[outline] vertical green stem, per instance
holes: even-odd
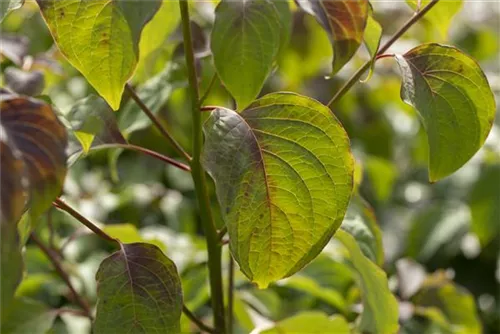
[[[206,182],[206,176],[200,161],[202,147],[203,143],[202,124],[202,116],[200,109],[198,85],[192,41],[188,4],[187,0],[179,0],[181,14],[185,56],[188,74],[191,103],[193,128],[193,155],[190,164],[200,212],[201,220],[206,237],[208,256],[208,264],[211,295],[215,331],[218,333],[225,333],[224,304],[222,278],[221,253],[221,247],[212,214],[210,200]]]
[[[228,291],[227,314],[227,323],[228,333],[232,333],[233,331],[233,312],[234,306],[233,308],[234,300],[234,261],[232,256],[230,252],[228,252],[229,254],[229,259],[228,266],[229,264],[228,279]]]

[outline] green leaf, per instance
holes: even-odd
[[[340,225],[345,214],[352,189],[353,161],[347,136],[343,128],[327,107],[312,99],[291,93],[274,93],[261,98],[240,114],[228,109],[220,108],[213,111],[204,128],[206,138],[202,161],[206,169],[215,180],[217,195],[230,238],[230,248],[243,273],[262,288],[274,281],[292,275],[317,256]]]
[[[458,203],[438,203],[420,211],[411,223],[407,238],[407,255],[424,263],[439,256],[451,257],[459,253],[461,240],[468,230],[470,216],[468,208],[464,204]]]
[[[419,113],[428,137],[429,147],[429,178],[432,183],[453,173],[468,161],[479,149],[483,144],[491,128],[496,109],[493,95],[486,78],[476,61],[464,54],[456,48],[437,44],[425,44],[417,47],[404,54],[395,56],[402,72],[403,82],[401,90],[401,96],[404,102],[415,107]]]
[[[360,287],[362,291],[363,299],[363,310],[358,327],[361,332],[376,333],[397,333],[398,329],[398,304],[395,297],[393,296],[388,287],[387,277],[384,271],[363,255],[353,236],[342,230],[338,230],[335,236],[346,247],[349,252],[352,265],[359,275]]]
[[[19,8],[24,4],[24,0],[3,0],[1,1],[0,2],[0,22],[2,21],[7,14],[11,11]]]
[[[12,152],[11,156],[1,162],[1,167],[12,169],[12,164],[16,164],[15,173],[10,175],[9,179],[27,179],[28,185],[26,189],[30,196],[31,215],[33,220],[50,207],[53,199],[58,196],[61,191],[66,173],[66,154],[67,136],[66,131],[49,105],[39,100],[9,95],[3,95],[0,104],[0,124],[4,135],[7,139],[7,143],[11,148]],[[2,199],[8,192],[10,197],[18,192],[10,192],[13,188],[11,182],[2,183]],[[19,206],[19,198],[6,200],[16,202]],[[19,219],[17,208],[16,213],[11,219]],[[22,162],[23,168],[19,169],[19,162]],[[13,163],[12,158],[18,160]],[[1,210],[7,210],[7,206]]]
[[[139,61],[137,65],[137,69],[134,75],[134,81],[139,81],[141,82],[155,74],[154,67],[158,58],[165,62],[169,59],[161,56],[165,53],[170,55],[173,51],[173,43],[166,45],[167,39],[177,27],[180,21],[180,13],[177,1],[162,0],[161,7],[151,21],[144,27],[139,44]]]
[[[90,95],[89,97],[79,100],[75,104],[66,116],[85,153],[88,153],[92,145],[97,145],[113,143],[127,144],[120,131],[113,111],[103,99],[94,95]]]
[[[158,240],[157,239],[147,240],[143,238],[139,231],[134,225],[130,224],[113,224],[111,225],[107,225],[103,227],[103,231],[112,237],[117,239],[123,243],[129,243],[140,242],[153,244],[157,246],[160,250],[165,251],[165,245]]]
[[[2,308],[2,319],[0,331],[3,334],[45,334],[50,330],[58,313],[41,303],[33,300],[17,298],[7,306],[9,307]]]
[[[340,228],[352,235],[356,240],[364,255],[380,266],[382,266],[384,261],[384,257],[382,239],[382,234],[379,227],[372,207],[360,196],[356,194],[352,197],[345,217]]]
[[[371,59],[371,63],[368,76],[361,82],[367,82],[372,76],[375,64],[376,57],[378,52],[383,31],[381,25],[373,17],[373,13],[371,9],[368,17],[363,37],[364,43],[367,49]]]
[[[429,30],[438,32],[438,38],[442,40],[446,40],[448,36],[448,32],[451,22],[453,18],[461,9],[463,5],[462,0],[454,0],[452,1],[442,1],[435,4],[433,8],[429,12],[425,14],[421,21],[424,22]],[[406,0],[407,3],[412,9],[417,10],[418,3],[420,3],[420,9],[421,9],[428,5],[432,0]]]
[[[289,1],[275,1],[273,3],[276,9],[280,19],[281,28],[280,37],[280,45],[278,53],[279,56],[282,56],[290,40],[292,29],[293,18],[293,14],[291,10]]]
[[[344,314],[347,313],[347,303],[341,293],[333,289],[326,287],[320,285],[315,279],[305,276],[297,274],[287,279],[282,283],[279,284],[288,288],[304,292],[332,306]]]
[[[265,81],[271,70],[280,47],[280,41],[281,27],[279,14],[273,3],[267,0],[229,1],[225,0],[220,2],[216,9],[216,14],[211,40],[211,46],[215,67],[221,81],[235,99],[239,110],[244,109],[257,97],[262,88]]]
[[[325,333],[346,334],[350,334],[351,332],[348,322],[341,316],[337,315],[330,317],[323,313],[318,311],[305,311],[307,312],[302,312],[294,316],[278,322],[272,329],[265,330],[260,332],[262,334],[291,334],[296,333],[321,334]]]
[[[121,244],[121,249],[113,254],[102,262],[96,275],[98,300],[94,330],[96,334],[136,332],[178,333],[180,329],[180,319],[183,305],[181,283],[174,263],[163,254],[159,248],[150,244],[134,243],[132,244]]]
[[[0,311],[6,310],[10,307],[11,301],[20,282],[21,282],[23,273],[23,261],[17,228],[16,221],[3,219],[6,212],[2,211],[2,217],[0,221],[0,270],[3,274],[0,280]],[[11,196],[5,196],[3,190],[5,185],[8,181],[22,181],[14,177],[6,178],[4,173],[8,171],[4,168],[4,143],[0,142],[2,149],[1,155],[2,167],[0,170],[0,174],[2,181],[2,194],[1,198],[2,210],[5,203],[5,198]]]
[[[373,193],[378,201],[384,203],[389,199],[393,192],[393,187],[398,176],[398,171],[395,164],[388,160],[375,156],[368,156],[365,162],[366,173],[367,173]]]
[[[438,273],[429,278],[420,292],[415,296],[413,300],[417,308],[418,313],[426,316],[446,329],[455,334],[477,334],[482,333],[482,327],[476,307],[473,295],[463,288],[446,279]]]
[[[337,73],[352,57],[356,52],[363,41],[363,36],[369,15],[369,4],[367,0],[297,0],[297,2],[302,9],[315,17],[329,35],[333,49],[332,74]]]
[[[486,246],[490,242],[499,235],[500,229],[499,225],[500,209],[500,186],[500,164],[494,164],[485,167],[481,171],[479,179],[474,186],[470,194],[469,203],[472,216],[472,222],[471,229],[477,236],[482,246]]]
[[[78,0],[37,0],[42,13],[53,36],[60,50],[74,67],[82,73],[89,82],[115,111],[119,108],[121,99],[125,84],[132,75],[138,62],[139,50],[139,42],[142,29],[152,18],[161,6],[161,0],[142,1],[114,0],[96,0],[92,1]]]
[[[153,114],[157,114],[162,107],[163,107],[169,98],[174,88],[179,86],[179,82],[173,83],[174,79],[172,77],[177,67],[171,63],[168,63],[163,70],[155,76],[151,78],[137,89],[137,93],[140,98]],[[143,129],[151,125],[151,121],[134,101],[130,100],[120,111],[118,117],[118,123],[120,128],[125,136],[128,137],[132,132]]]

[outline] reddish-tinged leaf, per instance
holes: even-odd
[[[305,11],[314,16],[327,32],[331,40],[334,53],[332,65],[332,73],[335,74],[351,59],[363,41],[363,36],[369,13],[369,5],[368,0],[296,0],[299,6]]]
[[[0,103],[0,114],[1,138],[11,148],[11,154],[2,151],[2,156],[6,154],[6,159],[2,159],[1,168],[11,168],[22,160],[23,168],[15,167],[16,174],[9,175],[10,179],[26,180],[26,190],[30,197],[31,215],[35,217],[42,213],[50,206],[52,201],[61,191],[66,171],[66,157],[65,150],[67,143],[67,135],[64,127],[60,122],[51,107],[47,104],[38,100],[10,95],[2,95]],[[1,196],[12,196],[12,182],[2,183]],[[19,199],[11,200],[11,204],[17,206]],[[11,208],[3,207],[1,212],[9,212]],[[17,213],[11,217],[14,219]]]
[[[180,329],[180,318],[182,311],[183,300],[180,280],[174,263],[164,255],[158,247],[151,244],[138,243],[122,244],[120,249],[102,262],[96,276],[98,284],[97,292],[98,298],[97,310],[94,330],[95,334],[124,333],[178,333]]]

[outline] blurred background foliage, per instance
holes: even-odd
[[[358,84],[332,108],[348,132],[357,162],[357,185],[359,192],[372,207],[381,230],[384,254],[383,268],[387,272],[390,287],[399,299],[401,333],[476,333],[498,333],[500,325],[500,117],[496,120],[485,146],[458,172],[435,184],[429,184],[427,173],[427,140],[415,111],[399,98],[400,80],[395,62],[389,58],[377,61],[374,75],[368,82]],[[182,277],[185,304],[208,322],[210,318],[205,245],[198,219],[193,184],[189,174],[134,152],[104,149],[84,155],[76,139],[69,148],[72,165],[64,189],[64,198],[88,218],[103,225],[106,232],[126,242],[142,240],[159,245],[176,264]],[[237,332],[247,333],[276,321],[280,330],[300,330],[301,321],[325,323],[323,328],[343,328],[343,319],[326,319],[323,314],[338,314],[352,322],[360,311],[360,288],[345,256],[336,243],[331,243],[320,256],[298,274],[261,291],[250,285],[241,274],[237,274],[234,304]],[[21,9],[11,12],[1,24],[1,85],[29,95],[41,95],[53,103],[63,118],[78,101],[96,93],[79,73],[69,65],[57,50],[35,3],[28,0]],[[164,17],[160,25],[144,32],[146,42],[141,43],[142,59],[132,81],[141,96],[183,146],[190,149],[191,123],[177,1],[167,1],[161,13]],[[444,0],[392,47],[390,52],[404,52],[419,44],[432,41],[455,45],[478,60],[486,74],[498,101],[500,95],[499,2]],[[283,90],[297,91],[326,103],[342,84],[368,57],[363,48],[333,79],[328,76],[332,51],[326,35],[314,18],[294,10],[290,43],[281,50],[279,60],[262,93]],[[60,309],[73,303],[66,286],[39,248],[30,241],[25,249],[26,275],[16,295],[37,300],[12,307],[22,307],[34,333],[89,333],[91,321],[77,314],[61,312],[53,323],[39,316],[44,309]],[[112,250],[68,215],[53,209],[35,223],[38,236],[59,253],[77,289],[93,304],[96,298],[95,273],[99,264]],[[115,113],[121,132],[129,142],[175,157],[175,153],[125,92],[120,110]],[[214,74],[209,44],[215,1],[192,2],[197,61],[202,93],[209,87]],[[413,14],[412,7],[403,2],[372,1],[375,17],[383,27],[383,40],[387,38]],[[234,107],[232,100],[216,78],[205,104]],[[196,331],[187,319],[183,318],[183,331]],[[345,219],[369,219],[357,212]],[[18,80],[20,75],[28,75],[30,80]],[[214,195],[213,208],[218,210]]]

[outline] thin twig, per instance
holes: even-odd
[[[226,235],[227,231],[227,226],[223,226],[218,232],[218,237],[220,242],[222,241],[224,236]]]
[[[55,207],[62,210],[66,212],[72,216],[88,228],[97,235],[103,239],[117,244],[119,245],[119,241],[106,233],[79,213],[74,209],[67,204],[60,198],[56,198],[53,203]]]
[[[143,147],[130,144],[118,144],[112,143],[114,144],[105,144],[96,146],[91,148],[91,151],[102,150],[100,149],[119,148],[126,149],[136,151],[150,156],[154,158],[162,161],[172,165],[182,170],[190,172],[191,168],[187,165],[177,161],[171,158],[161,154],[155,151],[150,150]]]
[[[234,261],[232,256],[230,252],[228,252],[229,256],[229,261],[228,284],[228,294],[227,315],[227,319],[228,333],[233,333],[233,312],[234,290]]]
[[[215,72],[212,77],[208,86],[206,90],[202,96],[199,100],[199,104],[202,105],[203,103],[209,95],[211,90],[213,87],[216,81],[217,77],[217,73]]]
[[[407,21],[377,52],[377,56],[383,54],[395,42],[415,23],[427,13],[431,8],[437,4],[439,0],[432,0],[429,4]],[[359,79],[365,71],[369,69],[371,64],[371,60],[369,60],[351,76],[351,77],[339,90],[332,98],[328,103],[327,106],[330,107],[342,97]]]
[[[183,313],[194,323],[203,331],[210,333],[216,333],[215,330],[204,323],[199,319],[184,305],[183,306]]]
[[[132,86],[128,82],[125,87],[132,98],[142,110],[154,124],[160,132],[169,142],[179,155],[185,157],[189,162],[192,158],[187,153],[180,145],[170,134],[167,130],[161,123],[159,120],[153,113],[145,104],[137,94]]]
[[[395,54],[381,54],[376,56],[376,60],[382,59],[384,58],[388,58],[395,57]]]
[[[50,249],[55,249],[54,236],[54,231],[52,219],[52,210],[49,208],[46,213],[48,230],[49,232],[49,245]]]
[[[59,276],[61,277],[68,287],[74,299],[80,306],[85,312],[85,316],[92,320],[93,318],[92,312],[90,307],[86,301],[78,293],[73,286],[68,275],[62,266],[57,255],[50,249],[44,245],[34,232],[31,235],[31,239],[40,249],[47,257],[50,261],[54,267]]]
[[[211,111],[220,107],[215,106],[201,106],[200,109],[200,111],[204,112],[207,111]]]
[[[53,311],[57,312],[55,313],[58,315],[62,314],[67,313],[80,316],[85,316],[86,318],[87,314],[84,311],[75,309],[65,308],[60,308]]]

